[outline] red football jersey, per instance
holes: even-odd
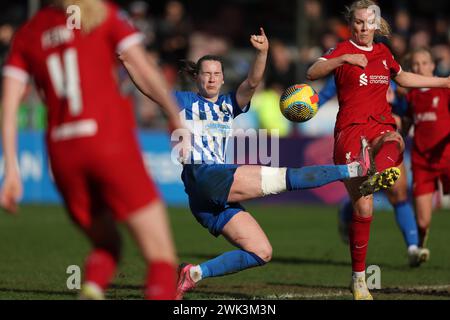
[[[319,59],[325,60],[337,57],[346,54],[363,54],[367,57],[368,63],[364,70],[360,67],[348,64],[345,64],[335,69],[334,73],[339,105],[339,111],[337,117],[335,129],[340,130],[352,124],[359,123],[367,123],[370,116],[380,123],[395,124],[390,107],[386,99],[386,93],[388,89],[390,78],[395,76],[401,72],[401,67],[395,60],[389,50],[384,44],[378,43],[374,43],[371,48],[359,46],[349,39],[338,44],[336,48],[332,49]]]
[[[425,89],[413,89],[408,93],[407,98],[409,105],[408,113],[414,121],[414,144],[420,152],[424,152],[433,148],[439,144],[443,139],[449,136],[450,132],[450,90],[442,88],[427,88]]]
[[[49,6],[42,9],[28,22],[18,30],[14,37],[12,47],[3,71],[4,75],[11,76],[24,81],[32,77],[48,109],[48,124],[47,141],[53,143],[83,137],[91,137],[96,139],[117,139],[125,130],[129,131],[134,124],[131,106],[120,93],[117,78],[117,54],[134,44],[141,42],[142,37],[127,19],[125,14],[111,3],[107,3],[107,17],[99,26],[87,34],[78,29],[72,29],[66,26],[66,13],[62,10]]]

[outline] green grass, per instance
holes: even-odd
[[[253,205],[248,207],[262,226],[272,243],[274,251],[272,262],[261,268],[252,269],[224,277],[207,279],[201,282],[196,290],[186,295],[187,299],[351,299],[348,287],[351,271],[348,247],[339,240],[336,225],[336,208],[313,206],[259,206]],[[77,293],[66,288],[66,270],[69,265],[82,265],[85,256],[89,251],[88,242],[73,225],[61,207],[37,206],[23,206],[18,216],[1,215],[0,224],[0,299],[74,299]],[[405,246],[392,212],[377,212],[372,227],[370,246],[368,256],[368,265],[375,264],[381,268],[381,290],[372,290],[375,299],[450,299],[450,251],[447,246],[450,241],[450,216],[448,211],[442,210],[434,215],[429,242],[431,261],[414,270],[408,267]],[[200,226],[186,209],[170,209],[170,215],[180,261],[198,263],[234,248],[221,237],[216,239]],[[124,257],[117,276],[108,294],[109,299],[140,299],[142,294],[140,287],[145,271],[145,266],[136,248],[123,228],[124,242]]]

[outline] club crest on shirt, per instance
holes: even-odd
[[[439,96],[434,96],[436,97],[433,97],[432,103],[432,107],[435,108],[437,108],[439,104],[439,100],[440,100]]]
[[[231,115],[231,111],[225,101],[224,101],[220,107],[220,110],[226,115]]]
[[[386,60],[382,60],[382,62],[386,70],[390,70],[389,69],[387,65],[387,61]]]

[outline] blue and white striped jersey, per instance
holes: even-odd
[[[176,91],[175,97],[181,110],[180,115],[183,122],[192,135],[191,137],[192,147],[190,163],[195,164],[206,163],[213,164],[211,163],[221,164],[225,163],[225,157],[228,140],[232,135],[232,127],[233,119],[240,114],[249,110],[250,103],[242,110],[238,105],[235,92],[220,95],[215,103],[209,101],[197,93]]]

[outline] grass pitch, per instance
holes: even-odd
[[[187,299],[352,299],[348,289],[351,268],[348,247],[341,242],[337,232],[337,208],[320,206],[269,206],[249,205],[248,209],[258,220],[270,239],[274,249],[273,260],[266,266],[223,277],[206,279],[200,283],[196,290],[185,295]],[[84,256],[89,252],[88,242],[70,221],[63,208],[56,206],[23,206],[18,216],[1,215],[0,224],[0,299],[76,299],[76,290],[67,289],[66,281],[69,276],[66,272],[69,265],[83,265]],[[447,246],[450,241],[450,215],[447,209],[434,213],[431,232],[428,243],[431,251],[431,260],[419,268],[412,269],[408,267],[406,249],[392,212],[376,212],[372,227],[367,265],[379,265],[381,272],[381,290],[371,290],[375,299],[450,299],[450,251]],[[215,238],[199,225],[188,210],[171,208],[170,215],[180,261],[198,263],[234,248],[222,238]],[[145,272],[145,266],[137,250],[126,232],[122,230],[124,241],[124,256],[116,278],[108,294],[109,299],[140,299],[142,295],[141,285]]]

